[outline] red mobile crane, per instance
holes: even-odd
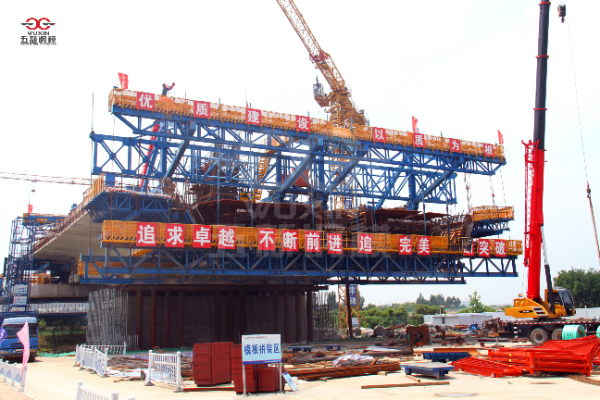
[[[593,333],[599,323],[586,320],[576,321],[563,319],[563,317],[576,315],[572,294],[566,289],[557,287],[553,288],[549,265],[547,260],[543,227],[544,223],[543,200],[545,150],[545,133],[546,99],[548,33],[550,1],[541,1],[537,60],[536,93],[534,113],[534,140],[525,143],[526,189],[525,241],[524,264],[528,271],[527,296],[514,299],[514,306],[505,310],[506,315],[518,318],[517,322],[510,322],[504,326],[505,331],[520,337],[527,337],[535,344],[540,344],[550,339],[562,339],[562,331],[565,325],[577,323],[585,325],[587,330]],[[540,278],[542,253],[543,255],[547,287],[543,300],[540,295]],[[563,22],[566,15],[566,6],[562,5],[557,8]]]

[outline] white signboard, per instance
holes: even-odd
[[[352,326],[355,327],[359,326],[359,324],[358,317],[352,317]]]
[[[28,285],[14,285],[13,290],[13,294],[16,295],[27,295],[28,291]]]
[[[242,335],[242,364],[281,363],[281,334],[271,334],[269,335]]]
[[[13,299],[13,305],[22,306],[28,305],[27,304],[27,296],[14,296]]]

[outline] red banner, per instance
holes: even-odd
[[[359,233],[359,254],[372,254],[373,252],[373,235],[371,234]]]
[[[463,246],[463,255],[466,256],[474,256],[474,246],[473,241],[470,241],[470,244],[468,244],[465,246]]]
[[[173,224],[167,223],[165,227],[165,232],[166,238],[165,243],[165,247],[170,248],[183,248],[185,243],[184,242],[184,233],[185,235],[184,225],[180,224]]]
[[[267,251],[275,251],[275,230],[267,228],[260,228],[258,231],[258,250]]]
[[[249,124],[257,125],[261,125],[262,121],[261,114],[261,110],[256,109],[246,108],[246,122]]]
[[[327,236],[328,250],[328,254],[342,254],[343,250],[342,245],[342,234],[336,233],[328,233]]]
[[[137,102],[136,104],[138,109],[153,110],[154,108],[154,103],[155,99],[153,94],[141,92],[137,92]]]
[[[193,225],[193,235],[192,246],[195,248],[211,248],[211,243],[212,239],[211,232],[211,226],[205,225]]]
[[[236,231],[234,227],[218,227],[218,249],[235,249],[236,241]]]
[[[499,145],[503,145],[504,143],[503,134],[498,130]]]
[[[498,239],[494,239],[495,253],[496,257],[506,257],[506,241],[504,240]]]
[[[146,246],[144,247],[153,246],[157,245],[157,223],[151,223],[137,222],[137,246]]]
[[[376,142],[386,142],[386,130],[383,128],[372,128],[373,130],[373,140]]]
[[[412,125],[413,133],[417,133],[417,127],[418,119],[413,116],[412,117]]]
[[[417,251],[418,255],[429,255],[431,254],[430,241],[430,237],[426,236],[419,236],[418,238],[417,247]]]
[[[486,257],[486,258],[490,257],[490,241],[486,239],[479,239],[478,242],[478,255],[481,257]]]
[[[128,89],[128,75],[124,73],[120,73],[120,72],[118,73],[121,89],[124,89],[122,90]]]
[[[211,113],[210,104],[209,102],[195,101],[194,102],[194,117],[210,118]]]
[[[306,116],[296,116],[296,129],[299,131],[310,132],[310,118]]]
[[[487,157],[493,157],[494,156],[493,145],[484,143],[483,145],[484,151],[484,155]]]
[[[305,252],[319,252],[321,251],[320,244],[320,232],[316,231],[306,231],[304,232],[305,236]]]
[[[290,251],[297,252],[299,249],[299,232],[296,230],[282,230],[282,245],[283,251]]]
[[[412,244],[411,237],[406,235],[399,235],[399,254],[402,255],[411,255],[412,253]]]
[[[455,152],[459,153],[462,152],[462,148],[461,141],[457,139],[449,139],[450,149],[451,152]]]
[[[421,148],[425,147],[425,141],[424,134],[414,133],[413,136],[413,146],[416,147],[421,147]]]

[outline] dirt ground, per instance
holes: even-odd
[[[422,399],[452,397],[470,397],[475,396],[487,399],[545,399],[585,399],[600,398],[600,387],[561,377],[536,377],[496,378],[482,377],[459,372],[451,372],[448,378],[449,385],[379,389],[360,389],[360,385],[412,383],[402,371],[382,376],[377,375],[308,382],[299,384],[299,391],[282,394],[266,394],[252,395],[264,399],[284,398],[315,399],[332,400],[337,398],[347,400],[356,399],[401,398]],[[134,395],[136,400],[198,398],[230,399],[239,398],[234,392],[201,392],[175,393],[171,390],[155,386],[146,388],[141,381],[114,382],[115,378],[102,378],[73,366],[74,356],[57,358],[38,357],[39,362],[29,364],[25,394],[34,400],[75,400],[78,380],[82,380],[85,387],[104,394],[118,391],[120,399],[126,399]],[[1,382],[0,395],[9,388]],[[600,381],[600,375],[596,375],[592,378]],[[421,378],[422,382],[430,380],[426,378]],[[193,387],[193,381],[186,381]]]

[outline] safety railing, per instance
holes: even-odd
[[[472,218],[474,222],[485,220],[498,220],[496,219],[514,220],[514,207],[510,206],[505,207],[489,206],[481,206],[479,207],[475,207],[471,209]]]
[[[486,157],[504,159],[504,146],[483,143],[459,140],[430,135],[418,134],[417,141],[413,132],[378,128],[385,132],[384,138],[379,140],[390,144],[428,148],[434,150],[449,151]],[[204,108],[202,115],[195,114],[195,108],[199,102],[192,100],[146,93],[142,95],[149,95],[153,104],[152,111],[187,116],[200,116],[211,119],[239,123],[247,123],[247,108],[234,106],[216,103],[201,102]],[[373,127],[354,124],[351,129],[332,126],[332,122],[317,118],[310,118],[310,133],[316,133],[341,138],[375,141]],[[297,117],[306,118],[299,116],[282,113],[260,110],[260,125],[294,131],[297,130]],[[123,108],[138,109],[138,92],[114,88],[109,95],[109,112],[114,104]],[[457,148],[456,143],[461,143]]]
[[[181,375],[181,355],[180,351],[175,354],[157,354],[150,350],[149,352],[148,371],[146,378],[145,385],[153,385],[153,382],[161,382],[165,385],[173,388],[175,392],[180,392],[183,388],[183,381]]]
[[[84,369],[93,371],[101,377],[105,377],[108,369],[108,352],[103,352],[99,350],[94,346],[78,345],[76,348],[76,364],[79,363],[81,369]]]
[[[154,187],[151,185],[147,185],[143,187],[135,185],[118,183],[118,182],[113,185],[106,185],[104,174],[102,174],[93,181],[91,186],[86,191],[84,194],[84,203],[87,204],[103,192],[122,193],[141,195],[171,199],[174,197],[174,192],[175,191],[159,187]]]
[[[464,255],[470,252],[472,242],[477,255],[479,241],[490,247],[490,256],[502,256],[502,248],[506,251],[505,255],[514,256],[522,254],[522,242],[518,240],[490,239],[452,238],[444,236],[408,235],[373,233],[369,233],[373,251],[399,252],[400,239],[410,238],[412,253],[419,253],[419,241],[423,238],[428,238],[431,254],[441,253],[458,254]],[[163,223],[154,223],[154,245],[138,245],[138,227],[149,224],[132,221],[115,221],[105,220],[102,226],[102,242],[123,245],[127,247],[154,247],[163,248],[168,247],[167,224]],[[209,227],[210,236],[205,232],[206,241],[210,240],[210,248],[219,248],[219,236],[224,228],[230,232],[235,243],[231,248],[259,248],[260,232],[263,228],[241,227],[233,227],[214,225]],[[359,233],[294,230],[298,250],[306,250],[306,237],[309,232],[318,236],[320,247],[319,251],[328,251],[328,235],[332,233],[341,236],[341,250],[346,251],[359,251]],[[179,240],[183,241],[182,247],[191,248],[196,246],[194,231],[205,226],[185,224],[168,224],[179,225],[181,229]],[[276,249],[282,249],[286,230],[272,229],[271,234]],[[174,264],[165,263],[160,266],[166,268],[174,267]],[[110,266],[120,267],[120,263],[110,263]],[[80,262],[80,274],[85,263]],[[104,267],[103,263],[97,261],[98,267]],[[153,263],[147,263],[149,268]],[[496,248],[500,250],[496,255]]]
[[[83,313],[87,313],[89,309],[89,303],[50,303],[46,304],[29,304],[29,310],[38,312],[38,314],[64,314]]]
[[[10,384],[13,388],[17,385],[20,392],[24,392],[27,370],[27,366],[23,368],[22,364],[13,363],[13,364],[0,360],[0,377],[4,383]]]
[[[79,381],[77,389],[76,400],[118,400],[119,396],[118,392],[113,392],[109,395],[105,395],[83,387],[83,381]],[[135,400],[135,396],[129,396],[126,400]]]

